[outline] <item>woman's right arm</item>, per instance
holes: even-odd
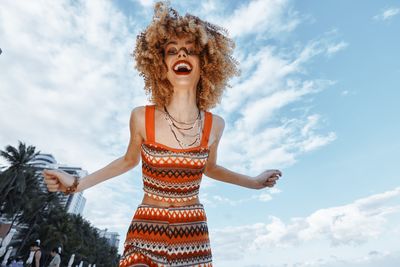
[[[76,192],[82,191],[111,178],[122,174],[135,167],[140,162],[140,149],[145,133],[145,124],[144,119],[145,110],[143,106],[141,106],[133,109],[131,113],[129,125],[130,131],[130,139],[126,153],[122,156],[113,161],[106,166],[80,179]],[[72,185],[74,180],[73,176],[65,172],[58,170],[44,170],[43,173],[49,191],[52,192],[60,191],[65,192],[66,188]]]

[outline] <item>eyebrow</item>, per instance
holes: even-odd
[[[171,44],[177,45],[178,43],[175,41],[172,41],[168,42],[165,46],[165,47]],[[188,40],[190,41],[186,41],[185,44],[191,44],[195,42]]]

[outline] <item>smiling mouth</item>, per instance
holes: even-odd
[[[192,66],[188,61],[182,60],[178,60],[173,66],[173,71],[178,75],[189,75],[192,70]]]

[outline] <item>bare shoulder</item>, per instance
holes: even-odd
[[[225,120],[220,116],[216,114],[213,114],[213,121],[212,126],[215,127],[215,128],[218,132],[223,131],[223,130],[225,126]]]
[[[138,107],[134,107],[131,112],[131,114],[132,114],[138,118],[143,116],[141,116],[142,114],[144,117],[145,112],[145,106],[136,106]]]
[[[130,121],[130,125],[131,131],[136,132],[138,135],[139,133],[141,137],[144,137],[145,129],[145,106],[137,106],[132,109],[131,114]]]
[[[134,107],[131,112],[131,119],[135,121],[135,124],[139,125],[137,123],[141,124],[145,122],[145,106],[136,106],[138,107]]]
[[[210,143],[214,143],[214,141],[216,141],[218,142],[222,135],[225,127],[225,120],[220,116],[216,114],[212,114],[212,127],[211,131],[212,139]]]

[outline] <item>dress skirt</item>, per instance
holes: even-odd
[[[134,215],[126,236],[124,247],[124,251],[118,267],[158,267],[181,266],[212,267],[212,256],[208,231],[206,214],[203,205],[199,203],[191,205],[178,207],[162,207],[144,204],[139,205]]]

